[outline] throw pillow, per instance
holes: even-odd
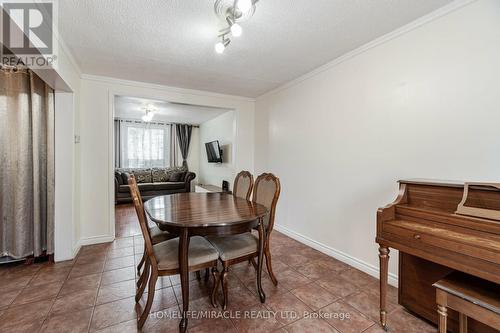
[[[138,184],[141,183],[152,183],[152,176],[151,169],[132,169],[132,175],[133,173],[135,177]]]
[[[169,178],[169,181],[172,182],[179,182],[183,181],[184,177],[186,172],[172,172]]]

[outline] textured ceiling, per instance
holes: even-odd
[[[244,96],[256,97],[320,66],[372,40],[398,28],[452,1],[450,0],[259,0],[255,14],[250,21],[242,23],[243,35],[234,40],[223,55],[214,53],[217,32],[223,25],[213,13],[213,0],[60,0],[59,21],[62,36],[76,58],[84,73]]]
[[[134,119],[141,120],[141,118],[145,113],[144,108],[149,105],[154,106],[156,110],[153,121],[160,121],[178,123],[183,123],[197,125],[201,124],[231,110],[221,108],[205,107],[167,102],[163,101],[132,97],[124,96],[116,96],[114,105],[116,117],[126,119]]]

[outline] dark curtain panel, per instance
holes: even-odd
[[[191,139],[192,129],[192,125],[185,125],[177,124],[176,127],[177,133],[177,137],[183,160],[183,166],[187,168],[188,167],[187,162],[187,160],[189,149]]]
[[[114,122],[114,152],[115,168],[121,168],[121,122],[119,119],[115,119]]]
[[[53,253],[54,221],[54,91],[31,71],[23,69],[16,70],[0,69],[0,216],[0,256],[9,256],[16,259]]]

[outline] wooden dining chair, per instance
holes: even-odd
[[[152,243],[154,245],[167,240],[175,238],[176,236],[172,234],[165,231],[160,230],[158,226],[149,227]],[[137,282],[137,286],[139,287],[146,277],[147,278],[146,274],[141,274],[141,269],[145,262],[146,256],[147,258],[146,252],[146,248],[144,244],[143,255],[137,267],[137,274],[139,278]],[[133,175],[131,174],[127,174],[127,179]],[[140,194],[140,190],[138,190],[139,196]],[[141,199],[142,201],[142,196]]]
[[[171,239],[175,238],[176,236],[170,233],[166,232],[163,231],[158,228],[158,226],[154,226],[149,228],[152,244],[155,245],[161,242]],[[147,256],[146,251],[146,246],[144,245],[143,255],[138,265],[137,266],[137,273],[139,277],[138,281],[137,282],[137,286],[140,286],[145,277],[145,274],[141,274],[141,269],[145,262]]]
[[[221,273],[221,277],[218,282],[222,282],[223,294],[223,309],[227,309],[228,297],[228,282],[227,275],[230,266],[239,263],[258,257],[258,236],[250,232],[242,234],[229,236],[209,236],[207,238],[215,247],[219,253],[219,259],[222,263],[223,269]],[[264,205],[269,209],[269,213],[263,219],[265,233],[264,248],[264,254],[266,261],[266,266],[270,277],[274,285],[279,284],[272,269],[272,262],[269,244],[271,233],[273,229],[276,207],[279,197],[281,189],[279,178],[270,173],[264,173],[258,177],[255,182],[252,202]],[[213,290],[212,299],[217,294],[218,284]]]
[[[146,305],[138,320],[137,327],[142,328],[149,314],[154,297],[156,284],[158,277],[179,274],[179,262],[178,258],[179,238],[177,237],[153,245],[152,237],[145,212],[141,196],[134,176],[131,176],[128,181],[132,198],[138,218],[145,244],[146,252],[146,257],[144,263],[144,270],[143,275],[147,277],[143,279],[138,287],[135,299],[138,303],[142,295],[147,284],[148,286],[148,295]],[[217,264],[219,255],[217,251],[205,238],[198,236],[192,236],[189,241],[188,264],[189,264],[188,271],[190,272],[208,268],[212,268],[212,275],[214,279],[214,289],[218,284],[219,277],[218,275]],[[216,308],[216,299],[212,297],[212,305]],[[149,275],[149,282],[147,278]]]
[[[254,184],[253,175],[248,171],[240,171],[235,178],[233,188],[233,194],[238,197],[248,200],[250,200],[250,198]]]

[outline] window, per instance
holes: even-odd
[[[121,154],[122,161],[121,166],[127,168],[137,168],[166,167],[169,163],[168,144],[169,132],[169,127],[164,125],[137,123],[122,123]]]

